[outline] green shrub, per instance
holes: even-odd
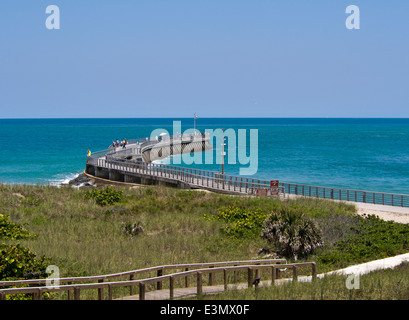
[[[0,214],[0,239],[21,239],[30,237],[31,235],[28,230],[27,230],[21,226],[13,223],[9,221],[9,216],[4,214]]]
[[[289,258],[294,258],[296,261],[299,256],[304,257],[313,252],[317,249],[323,246],[322,233],[315,221],[308,217],[300,210],[284,207],[273,213],[266,219],[262,233],[262,238],[266,239],[275,246],[279,254]]]
[[[142,226],[140,222],[133,223],[127,222],[129,223],[125,223],[122,228],[122,232],[127,236],[133,237],[139,234],[144,232],[144,228]]]
[[[355,261],[364,261],[383,258],[403,253],[409,251],[409,225],[389,221],[385,221],[374,215],[366,215],[359,218],[360,220],[357,224],[351,227],[353,235],[335,244],[332,250],[320,254],[319,258],[320,262],[327,264],[340,264]]]
[[[19,244],[15,245],[7,245],[2,243],[0,246],[0,279],[4,281],[11,280],[20,279],[43,278],[46,276],[47,259],[44,257],[37,259],[35,253],[26,248],[20,246]]]
[[[29,195],[29,196],[25,198],[22,200],[22,204],[25,206],[32,207],[38,207],[42,202],[42,200],[34,195]]]
[[[102,190],[93,189],[92,191],[89,191],[84,194],[85,199],[94,199],[98,205],[102,206],[114,204],[121,201],[123,196],[123,192],[120,190],[114,190],[111,186],[107,186]]]
[[[214,219],[228,223],[223,229],[226,234],[233,237],[238,238],[259,237],[264,221],[268,214],[260,209],[248,209],[231,206],[226,208],[218,211],[217,215],[209,219]]]

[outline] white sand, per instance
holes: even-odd
[[[353,205],[357,208],[357,213],[360,215],[366,214],[371,215],[376,215],[380,218],[387,221],[394,221],[400,223],[405,223],[405,224],[409,223],[409,207],[403,207],[383,205],[364,203],[357,202],[343,201],[344,202]],[[285,197],[288,198],[293,198],[302,197],[304,196],[290,194],[286,194]],[[338,200],[331,200],[334,201],[340,201]]]
[[[405,207],[390,206],[384,205],[378,205],[362,203],[347,202],[356,206],[358,210],[358,214],[362,215],[365,214],[376,215],[380,218],[387,221],[393,221],[406,224],[409,223],[409,208]]]

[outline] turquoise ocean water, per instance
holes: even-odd
[[[247,130],[247,141],[229,142],[226,151],[245,149],[247,155],[258,159],[256,177],[262,179],[277,179],[284,182],[292,182],[313,185],[373,191],[409,194],[409,119],[312,119],[244,118],[235,119],[207,118],[197,118],[196,129],[203,131],[211,129],[233,129],[236,133],[240,129]],[[158,119],[0,119],[0,183],[37,184],[55,184],[66,183],[84,170],[87,150],[96,151],[106,149],[113,140],[141,138],[150,136],[153,130],[161,128],[173,132],[173,121],[181,121],[183,131],[193,128],[193,119]],[[220,146],[215,145],[214,164],[198,164],[182,165],[217,171],[220,169]],[[250,153],[250,129],[256,129],[258,134],[258,153]],[[247,166],[238,163],[225,165],[226,174],[239,175],[239,169]]]

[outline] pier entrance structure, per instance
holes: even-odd
[[[113,181],[142,184],[159,184],[173,186],[186,189],[202,189],[233,194],[243,194],[256,195],[262,189],[266,195],[273,195],[284,196],[284,187],[276,185],[272,188],[269,181],[223,174],[219,172],[152,163],[153,161],[162,159],[174,155],[211,150],[210,138],[208,134],[184,134],[182,135],[161,137],[161,139],[141,139],[129,140],[126,148],[118,147],[111,147],[106,150],[92,153],[87,159],[85,172],[95,177]]]

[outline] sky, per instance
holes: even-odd
[[[192,117],[194,113],[201,117],[409,117],[409,0],[385,0],[314,0],[115,0],[1,0],[0,5],[0,118],[130,118],[153,117],[169,118]],[[46,8],[50,5],[58,5],[60,16],[60,29],[49,30],[46,26],[47,15]],[[350,14],[345,12],[348,5],[357,5],[360,11],[360,29],[347,29],[345,22]]]

